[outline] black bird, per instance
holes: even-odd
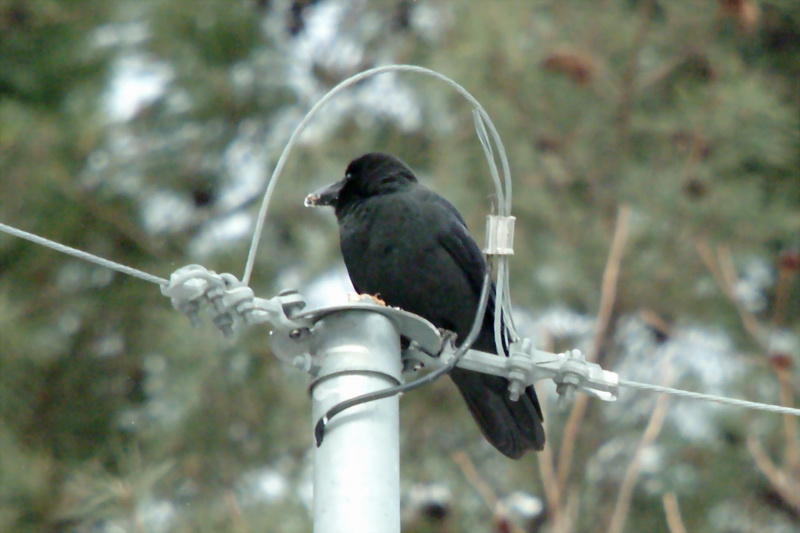
[[[436,326],[457,333],[457,343],[465,339],[473,323],[487,266],[480,248],[471,236],[461,215],[450,202],[420,184],[411,169],[396,157],[381,153],[369,153],[351,161],[343,179],[306,197],[306,206],[334,206],[339,227],[342,254],[354,288],[360,293],[375,295],[388,304],[423,317]],[[542,450],[545,440],[541,410],[532,386],[515,403],[509,399],[507,379],[457,368],[450,374],[482,432],[489,442],[509,458],[519,458],[529,449]],[[494,286],[480,333],[472,348],[497,354],[494,332]]]

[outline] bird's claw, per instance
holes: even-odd
[[[348,303],[360,303],[366,300],[370,303],[376,303],[383,306],[388,307],[388,304],[384,300],[380,299],[378,295],[374,295],[363,293],[349,293],[348,296]]]
[[[441,357],[442,353],[446,351],[447,349],[455,347],[455,342],[458,335],[453,331],[442,328],[436,328],[439,330],[441,338],[441,343],[440,348],[436,356],[437,358]]]

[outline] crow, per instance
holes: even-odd
[[[450,202],[422,185],[408,166],[396,157],[382,153],[369,153],[350,162],[343,179],[307,196],[305,204],[309,206],[333,206],[338,223],[342,256],[356,292],[377,296],[387,304],[421,316],[437,327],[454,332],[458,343],[465,339],[474,321],[487,266],[480,248],[470,234],[463,218]],[[545,442],[542,414],[534,388],[529,386],[516,403],[509,398],[508,381],[503,378],[454,367],[450,374],[484,436],[500,452],[513,459],[519,458],[529,449],[542,450]],[[472,348],[497,354],[494,331],[494,289],[493,285],[481,330]]]

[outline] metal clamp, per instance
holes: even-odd
[[[200,325],[199,311],[203,305],[207,305],[212,321],[227,339],[232,337],[235,322],[240,321],[245,324],[257,324],[268,322],[276,328],[293,331],[308,326],[307,321],[293,319],[305,306],[304,299],[294,290],[282,291],[279,295],[271,299],[256,298],[252,289],[244,284],[231,274],[225,273],[219,274],[200,265],[187,265],[177,270],[170,276],[169,283],[161,287],[161,293],[170,298],[174,308],[187,315],[195,327]]]
[[[617,397],[619,379],[616,373],[604,370],[598,364],[587,362],[579,350],[573,350],[558,354],[534,349],[529,338],[511,345],[508,357],[500,357],[496,355],[472,350],[468,351],[458,363],[459,367],[475,371],[504,377],[509,380],[509,394],[512,400],[518,399],[525,389],[536,381],[544,379],[551,379],[556,383],[557,391],[562,398],[569,399],[576,390],[605,401],[615,401]],[[422,362],[429,366],[438,366],[445,365],[453,355],[454,349],[451,345],[446,347],[439,359],[421,357]]]
[[[296,290],[286,290],[271,299],[256,298],[252,290],[231,274],[218,274],[199,265],[189,265],[176,270],[170,277],[169,284],[161,287],[162,293],[171,299],[173,307],[187,315],[195,327],[200,324],[199,309],[206,304],[213,322],[227,338],[233,335],[235,323],[253,324],[270,323],[275,330],[272,339],[273,350],[280,359],[311,373],[318,365],[311,354],[312,329],[317,320],[329,313],[346,309],[366,308],[390,316],[403,336],[411,341],[403,355],[406,368],[415,368],[421,364],[434,368],[446,365],[455,352],[453,343],[442,340],[440,333],[427,321],[398,309],[370,304],[352,304],[302,313],[305,303]],[[604,370],[599,365],[588,362],[578,349],[558,354],[534,349],[529,338],[511,345],[508,358],[471,350],[459,361],[458,366],[470,370],[501,376],[509,380],[509,395],[515,401],[534,381],[551,378],[556,384],[558,395],[567,399],[579,391],[606,401],[616,401],[619,380],[616,373]],[[507,253],[511,249],[496,243],[497,253]],[[506,221],[510,217],[495,217]]]
[[[555,382],[557,392],[562,399],[569,400],[578,391],[605,401],[615,401],[618,395],[618,374],[602,369],[598,364],[587,362],[580,350],[572,350],[557,354],[533,349],[528,338],[519,343],[512,344],[508,364],[512,368],[523,366],[527,369],[524,383],[516,376],[509,375],[511,396],[518,393],[535,380],[549,378]],[[528,369],[526,359],[532,367]]]

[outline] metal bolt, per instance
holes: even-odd
[[[300,340],[306,336],[309,332],[308,328],[298,328],[293,330],[289,333],[289,337],[293,340],[298,341],[296,340]]]
[[[573,400],[577,389],[580,384],[580,378],[573,374],[565,374],[557,384],[556,391],[559,396],[557,404],[560,409],[565,409]]]
[[[293,366],[305,372],[309,372],[311,368],[311,357],[307,354],[295,356],[292,362]]]
[[[289,300],[282,303],[282,309],[285,315],[290,318],[302,310],[306,304],[295,289],[286,289],[278,293],[279,297]]]
[[[403,359],[403,368],[402,372],[405,373],[416,372],[425,366],[422,362],[412,359]]]
[[[224,337],[229,339],[233,337],[234,332],[232,327],[233,323],[233,317],[228,313],[223,313],[213,317],[213,322],[222,333]]]
[[[513,369],[509,374],[509,396],[512,401],[517,401],[523,392],[524,391],[525,377],[525,373],[517,369]]]
[[[202,324],[202,322],[197,311],[187,311],[186,314],[193,328],[199,328]]]
[[[254,306],[252,302],[248,300],[240,303],[236,308],[236,312],[242,317],[243,321],[247,324],[253,323],[253,316]]]
[[[184,301],[178,306],[178,310],[185,314],[189,319],[192,326],[196,328],[201,325],[201,321],[198,314],[200,306],[198,302],[195,300],[193,301]]]

